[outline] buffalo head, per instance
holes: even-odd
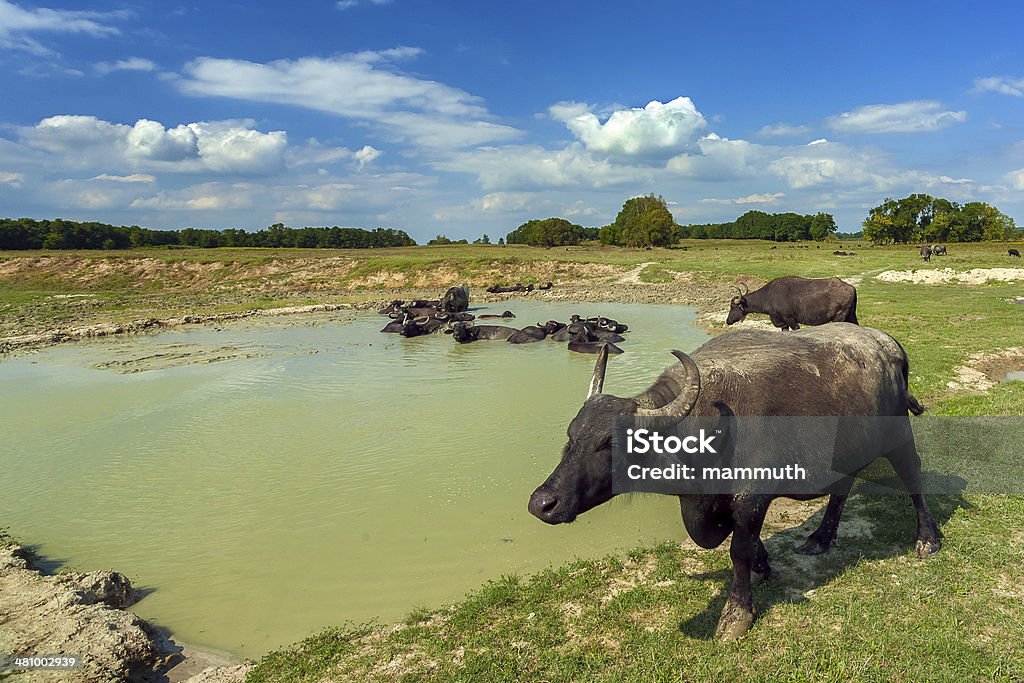
[[[632,398],[621,398],[602,393],[609,352],[606,345],[598,355],[588,397],[567,430],[568,439],[560,462],[545,482],[534,491],[529,502],[529,512],[548,524],[570,523],[579,515],[613,498],[612,473],[612,445],[614,418],[618,416],[683,417],[690,413],[700,392],[700,373],[692,359],[681,351],[672,351],[680,362],[665,371],[645,393]]]
[[[738,295],[732,298],[730,305],[730,310],[726,321],[727,325],[731,325],[743,320],[748,311],[747,308],[746,296],[749,292],[749,288],[742,282],[744,289],[742,290],[738,287],[736,287]]]

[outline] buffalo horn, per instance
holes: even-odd
[[[678,359],[684,372],[681,378],[670,368],[662,378],[670,378],[676,396],[669,403],[660,408],[638,408],[636,412],[637,416],[666,417],[679,417],[688,415],[692,410],[700,393],[701,387],[699,370],[693,360],[684,352],[673,349],[672,354]]]
[[[588,399],[593,396],[602,392],[606,372],[609,353],[609,349],[607,344],[602,344],[595,366],[594,372],[589,390]]]

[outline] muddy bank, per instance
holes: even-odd
[[[993,281],[1008,282],[1024,280],[1024,268],[977,268],[966,271],[956,271],[951,268],[940,269],[928,269],[901,271],[885,271],[877,275],[875,279],[886,282],[906,282],[916,284],[936,284],[959,283],[975,285]]]
[[[39,333],[11,336],[0,338],[0,354],[25,349],[115,335],[147,334],[188,325],[216,325],[234,321],[290,315],[324,313],[352,310],[357,307],[352,304],[323,304],[262,309],[204,315],[198,314],[162,319],[152,318],[140,319],[128,322],[113,322],[59,327]]]
[[[147,318],[126,322],[103,322],[94,324],[62,326],[36,333],[0,337],[0,355],[23,350],[114,335],[149,334],[190,325],[217,325],[237,321],[248,321],[306,314],[325,314],[379,309],[395,299],[437,298],[444,289],[419,288],[382,290],[362,294],[360,299],[347,302],[248,310],[235,312],[211,314],[195,314],[161,319]],[[728,303],[735,290],[730,286],[699,281],[684,273],[679,274],[673,282],[651,284],[639,282],[640,267],[611,282],[584,284],[557,284],[550,290],[501,294],[489,294],[482,289],[471,289],[470,306],[527,298],[532,300],[587,303],[608,302],[639,304],[668,304],[694,306],[700,309],[699,323],[707,328],[721,327],[728,309]],[[752,279],[749,283],[752,288],[761,283]],[[601,312],[588,308],[585,313],[594,314]]]
[[[30,553],[14,542],[0,537],[0,652],[33,655],[75,655],[81,657],[81,667],[71,670],[54,671],[5,669],[0,662],[0,679],[49,682],[96,683],[131,681],[161,683],[232,683],[242,681],[250,666],[222,656],[182,647],[164,634],[126,609],[141,597],[126,577],[115,571],[96,571],[84,574],[70,572],[48,575],[39,569]]]

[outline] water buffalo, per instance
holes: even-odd
[[[466,311],[469,306],[469,288],[465,284],[460,286],[452,287],[447,290],[440,302],[439,308],[441,312],[450,313],[456,313]]]
[[[545,323],[539,323],[534,326],[526,326],[506,340],[510,343],[515,344],[530,343],[543,340],[548,336],[556,333],[566,327],[565,325],[556,321],[548,321]]]
[[[930,246],[926,245],[922,245],[919,249],[919,253],[924,262],[929,262],[932,254],[932,250]]]
[[[409,312],[415,315],[428,315],[434,310],[438,308],[440,304],[440,300],[414,300],[407,302],[403,300],[394,300],[388,305],[377,312],[382,315],[392,315]]]
[[[476,316],[479,319],[510,318],[514,318],[516,317],[511,311],[507,310],[500,314],[484,314]]]
[[[1012,257],[1016,257],[1020,258],[1021,256],[1020,252],[1017,249],[1011,248],[1009,249],[1008,250],[1008,255]]]
[[[415,317],[411,315],[406,316],[399,332],[402,337],[414,337],[442,332],[449,324],[459,321],[470,321],[475,317],[471,314],[463,312],[461,313],[437,313],[429,316]]]
[[[453,339],[459,343],[469,343],[481,340],[506,340],[518,331],[514,328],[494,325],[485,325],[477,326],[470,322],[458,321],[448,327],[444,332],[453,335]]]
[[[924,410],[908,390],[909,363],[901,345],[883,332],[846,323],[834,323],[781,336],[764,330],[745,330],[714,337],[690,355],[673,350],[678,362],[668,367],[647,391],[630,399],[602,394],[608,354],[602,351],[598,356],[588,398],[568,427],[568,442],[554,471],[532,494],[528,508],[531,513],[548,524],[567,523],[613,497],[612,429],[616,416],[680,418],[687,416],[891,416],[886,420],[909,431],[908,411],[918,415]],[[754,621],[750,571],[769,577],[769,555],[759,536],[769,505],[777,496],[811,500],[824,494],[743,494],[739,495],[679,494],[682,518],[690,538],[703,548],[718,548],[732,532],[730,553],[735,571],[730,592],[716,628],[717,637],[727,641],[743,635]],[[856,473],[882,456],[889,461],[910,492],[917,518],[917,553],[920,558],[940,550],[940,533],[921,492],[920,460],[912,438],[894,442],[884,430],[864,430],[843,441],[844,462],[832,464],[832,471],[845,473],[832,491],[822,522],[798,550],[811,555],[826,552],[833,543],[843,507]],[[755,447],[742,463],[754,467],[773,466],[790,455],[777,449]]]
[[[843,322],[858,323],[856,315],[857,296],[855,287],[837,278],[825,279],[809,279],[796,276],[787,276],[772,280],[759,289],[752,292],[737,289],[740,294],[731,300],[729,313],[726,322],[731,325],[742,320],[748,313],[762,313],[770,316],[772,324],[782,330],[796,330],[801,325],[820,325],[830,322]]]
[[[932,248],[932,254],[937,256],[940,255],[947,255],[947,247],[944,245],[933,245]]]

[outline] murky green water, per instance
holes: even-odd
[[[612,503],[565,527],[548,527],[527,514],[528,496],[555,466],[567,427],[585,397],[594,359],[552,342],[515,346],[493,341],[457,346],[446,336],[406,339],[378,333],[387,319],[366,313],[347,324],[292,318],[270,326],[195,330],[53,348],[0,363],[0,525],[75,569],[116,568],[153,591],[133,609],[142,616],[167,627],[185,642],[254,656],[345,620],[398,620],[414,606],[445,603],[503,573],[526,573],[579,556],[601,556],[617,548],[684,536],[674,499],[651,497]],[[663,306],[514,302],[477,313],[513,309],[519,326],[575,313],[609,315],[631,325],[623,356],[612,356],[606,391],[623,395],[642,391],[671,359],[670,348],[691,350],[704,341],[691,309]]]

